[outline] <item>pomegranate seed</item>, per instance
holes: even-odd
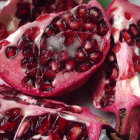
[[[72,30],[80,30],[82,25],[82,22],[78,21],[72,21],[72,23],[71,21],[69,25]]]
[[[84,26],[85,29],[91,32],[96,32],[97,28],[97,25],[94,23],[85,23]]]
[[[138,34],[138,30],[136,25],[135,24],[131,24],[129,27],[129,30],[133,37],[136,37]]]
[[[44,77],[45,76],[50,79],[50,78],[54,78],[56,75],[56,73],[52,71],[48,70],[47,69],[44,73]]]
[[[31,88],[35,87],[35,78],[29,76],[25,76],[22,80],[21,82],[25,87],[28,86],[26,87]]]
[[[107,34],[108,30],[108,28],[105,22],[101,22],[98,26],[97,30],[97,34],[101,36],[105,36]]]
[[[130,13],[126,12],[125,11],[124,15],[127,20],[130,20],[132,16],[131,15]]]
[[[100,102],[101,106],[101,107],[105,107],[113,104],[114,102],[114,94],[113,96],[103,97],[102,98]]]
[[[112,71],[111,75],[110,75],[109,79],[117,79],[118,77],[118,69],[117,68],[113,68]]]
[[[18,51],[17,47],[13,46],[9,46],[8,48],[7,46],[5,53],[7,57],[8,58],[12,58],[16,56],[18,52]]]
[[[30,45],[29,39],[28,41],[26,37],[24,37],[18,42],[18,46],[19,50],[23,50],[24,48],[28,48]]]
[[[70,131],[70,140],[77,140],[80,135],[82,131],[81,127],[79,126],[74,126]]]
[[[133,45],[133,41],[130,34],[127,30],[124,29],[120,34],[121,34],[120,37],[121,37],[125,40],[123,41],[126,41],[127,44],[131,46]],[[122,40],[122,39],[121,38],[121,40]]]
[[[45,37],[47,37],[47,38],[53,35],[54,35],[54,30],[52,26],[50,24],[46,29],[44,33]]]
[[[77,32],[77,36],[79,40],[81,43],[82,44],[86,43],[85,42],[86,39],[87,41],[90,37],[89,34],[81,32]]]
[[[96,21],[102,20],[103,18],[103,17],[102,13],[100,9],[96,7],[93,7],[89,9],[89,15],[91,22]]]
[[[69,45],[73,43],[75,38],[76,37],[74,32],[70,30],[69,30],[65,32],[64,33],[64,45],[68,46]]]
[[[76,11],[75,13],[76,17],[76,19],[81,19],[85,21],[87,18],[87,12],[88,14],[87,9],[85,6],[79,6]]]
[[[37,36],[38,36],[40,32],[38,27],[34,27],[30,28],[26,30],[24,36],[25,34],[26,38],[32,41],[34,41]]]
[[[71,71],[75,68],[74,67],[75,64],[73,60],[70,60],[66,62],[66,71]]]
[[[8,35],[6,27],[1,23],[0,24],[0,40],[1,40],[7,37]]]
[[[74,20],[74,18],[72,14],[68,12],[66,12],[62,14],[62,20],[65,20],[63,21],[68,22],[69,20],[72,21]]]
[[[109,95],[114,95],[115,93],[114,86],[113,88],[110,84],[106,84],[104,88],[104,89],[106,92],[105,93]]]
[[[84,48],[87,53],[91,53],[95,50],[96,50],[97,47],[98,49],[97,45],[97,41],[95,40],[91,40],[93,41],[86,41],[86,44],[85,42]]]
[[[67,52],[62,50],[63,51],[56,52],[55,56],[56,54],[56,60],[61,61],[59,62],[63,62],[67,60],[68,58],[68,53]]]
[[[140,56],[139,59],[138,59],[134,62],[134,66],[135,72],[140,72]]]
[[[120,51],[121,47],[120,43],[118,43],[120,42],[116,43],[113,49],[114,54],[115,53],[118,53]]]
[[[58,135],[60,134],[56,134],[56,133],[52,135],[52,140],[62,140],[62,138]]]
[[[90,60],[95,63],[99,63],[102,58],[102,53],[100,52],[95,52],[90,55]]]
[[[17,122],[8,122],[6,123],[1,126],[0,125],[0,130],[8,132],[7,131],[9,132],[14,130],[17,124],[15,123]]]
[[[62,131],[67,125],[67,121],[66,120],[62,118],[58,118],[57,123],[58,127],[59,125],[59,130]]]
[[[53,52],[48,50],[41,50],[40,55],[40,62],[41,64],[45,64],[45,63],[49,62],[49,61],[53,55]]]
[[[76,52],[76,56],[75,54],[76,60],[80,61],[84,61],[86,57],[86,56],[84,52],[80,50],[81,51]]]
[[[107,61],[110,63],[114,63],[116,61],[116,57],[114,53],[115,52],[110,52],[107,58]]]
[[[58,63],[54,61],[52,61],[50,65],[51,69],[52,70],[57,72],[59,70],[58,65]]]
[[[88,71],[91,67],[91,65],[87,63],[88,64],[84,64],[80,66],[79,71],[79,72],[83,72]]]
[[[49,129],[51,118],[50,114],[48,115],[47,115],[43,117],[42,116],[38,119],[40,119],[40,125],[38,131],[39,134],[45,134]]]

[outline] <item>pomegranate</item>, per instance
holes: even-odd
[[[116,116],[117,123],[116,126],[117,131],[124,135],[126,135],[127,139],[136,140],[140,139],[140,46],[139,42],[140,38],[140,15],[136,14],[140,12],[140,7],[132,4],[126,0],[114,0],[108,7],[106,11],[111,23],[112,27],[112,41],[110,50],[105,62],[98,72],[95,75],[95,79],[93,79],[92,89],[93,91],[93,103],[95,107],[107,111],[113,112]],[[94,80],[97,84],[96,87]]]
[[[37,96],[57,96],[73,90],[79,87],[85,83],[93,72],[101,65],[105,58],[107,54],[109,48],[110,42],[110,31],[107,19],[102,8],[96,0],[92,0],[87,4],[82,4],[68,11],[57,13],[44,15],[42,16],[32,23],[27,24],[19,28],[16,32],[12,34],[6,39],[0,42],[0,75],[5,82],[24,93]]]
[[[15,140],[25,139],[42,140],[90,140],[98,140],[102,129],[106,130],[108,135],[111,138],[118,138],[120,137],[112,128],[108,126],[105,120],[90,113],[89,109],[84,108],[74,105],[70,106],[65,104],[61,102],[44,99],[35,98],[27,96],[5,85],[1,84],[0,87],[0,139]]]
[[[80,4],[85,2],[82,0],[1,0],[0,3],[0,40],[4,39],[5,38],[12,32],[16,31],[18,28],[20,26],[26,23],[34,21],[37,17],[45,13],[59,12],[63,10],[68,10]]]

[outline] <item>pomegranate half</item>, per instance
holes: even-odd
[[[109,49],[110,43],[110,31],[108,21],[100,4],[96,0],[92,0],[87,4],[82,4],[68,11],[57,13],[51,14],[47,14],[42,16],[32,23],[27,24],[19,28],[16,32],[12,34],[6,39],[0,42],[0,75],[3,80],[10,85],[24,93],[26,93],[37,96],[57,96],[61,94],[66,93],[75,89],[83,85],[99,66],[101,65],[105,58]]]
[[[126,0],[114,0],[108,7],[106,11],[110,21],[112,28],[112,41],[110,50],[108,55],[103,65],[100,69],[95,75],[95,80],[94,78],[92,86],[93,96],[93,103],[95,107],[107,111],[113,112],[116,116],[117,123],[116,126],[117,131],[126,136],[126,138],[132,140],[136,140],[140,139],[140,15],[138,14],[140,11],[140,7],[132,4]],[[94,84],[96,80],[97,85]]]

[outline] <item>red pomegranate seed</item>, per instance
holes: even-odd
[[[126,12],[125,11],[124,15],[127,20],[130,20],[132,16],[131,15],[130,13]]]
[[[118,69],[116,67],[112,69],[112,72],[109,78],[110,79],[117,79],[118,77]]]
[[[75,38],[76,37],[74,32],[70,30],[69,30],[65,32],[64,32],[63,36],[64,34],[64,45],[68,46],[69,45],[73,43]]]
[[[107,60],[107,61],[111,63],[115,62],[116,58],[115,54],[112,52],[108,55]]]
[[[102,58],[102,53],[100,52],[95,52],[90,55],[90,60],[95,63],[99,63]]]
[[[76,60],[80,61],[84,61],[86,57],[86,56],[84,52],[80,50],[81,51],[76,52],[76,56],[75,54]]]
[[[106,84],[104,88],[104,89],[108,95],[114,95],[115,93],[114,87],[109,84]]]
[[[80,135],[82,131],[82,128],[79,126],[74,126],[70,131],[70,140],[77,140]]]
[[[84,26],[85,29],[91,32],[96,32],[97,28],[97,25],[94,23],[85,23]]]
[[[26,30],[24,36],[25,34],[26,38],[32,41],[34,41],[37,36],[38,36],[40,32],[38,27],[34,27],[30,28]]]
[[[138,34],[138,30],[136,25],[135,24],[131,24],[129,27],[129,30],[132,35],[132,36],[136,37]]]
[[[73,60],[70,60],[66,62],[66,66],[64,67],[66,67],[66,71],[71,71],[75,68],[74,67],[75,64]]]
[[[7,57],[8,58],[12,58],[16,56],[18,52],[18,51],[17,47],[13,46],[9,46],[8,48],[7,46],[5,53]]]
[[[48,25],[50,26],[46,28],[45,33],[44,32],[45,37],[49,37],[54,34],[54,31],[50,25]]]
[[[92,41],[86,41],[84,47],[85,51],[90,54],[91,53],[95,50],[96,50],[97,47],[98,49],[97,42],[98,41],[94,40]]]
[[[105,36],[106,35],[108,31],[108,27],[107,27],[106,23],[101,21],[102,22],[98,25],[97,30],[97,34],[101,36]]]
[[[77,19],[81,19],[86,20],[87,18],[88,11],[86,7],[84,6],[79,6],[76,11],[75,14]]]
[[[48,115],[42,118],[39,119],[43,119],[41,121],[40,127],[39,125],[38,133],[41,134],[45,134],[49,129],[51,118],[51,117],[52,116]]]
[[[138,59],[134,62],[134,66],[135,72],[140,72],[140,56],[139,59]]]
[[[80,66],[79,71],[79,72],[83,72],[87,71],[91,68],[90,64],[86,63],[88,64],[84,64]]]
[[[114,54],[115,53],[118,53],[120,51],[121,47],[120,43],[118,43],[120,42],[116,43],[113,49]]]
[[[17,124],[15,123],[17,122],[8,122],[6,123],[1,126],[0,125],[0,130],[5,131],[7,132],[12,131],[14,130]]]
[[[50,78],[54,78],[56,75],[56,73],[52,71],[48,70],[47,69],[44,73],[44,77],[45,76],[50,79]]]
[[[58,63],[54,61],[53,60],[50,64],[51,70],[54,71],[58,71],[59,69]]]
[[[58,118],[57,123],[58,127],[59,125],[59,130],[62,131],[66,126],[67,128],[67,121],[66,120],[62,118]]]
[[[1,40],[7,37],[8,35],[6,27],[1,23],[0,24],[0,40]]]
[[[82,22],[78,21],[73,21],[69,23],[70,28],[73,30],[79,30],[81,28]]]

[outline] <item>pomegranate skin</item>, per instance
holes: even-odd
[[[98,63],[97,59],[94,65],[89,69],[88,65],[81,68],[82,71],[84,67],[84,70],[88,68],[89,70],[79,73],[75,72],[68,72],[64,73],[64,74],[60,72],[55,78],[52,83],[53,83],[53,90],[44,91],[40,91],[40,89],[36,88],[26,88],[28,87],[22,85],[21,82],[22,80],[26,75],[22,69],[20,64],[22,63],[20,62],[23,57],[21,53],[17,51],[16,53],[12,51],[11,55],[11,51],[6,51],[10,48],[5,49],[10,45],[12,45],[12,47],[18,43],[25,33],[25,30],[27,33],[28,28],[36,27],[34,28],[36,28],[38,33],[36,34],[35,39],[33,36],[34,41],[37,46],[40,46],[40,42],[42,38],[41,38],[47,25],[55,18],[62,14],[63,14],[63,12],[59,13],[49,14],[43,15],[37,19],[37,20],[32,23],[27,24],[21,27],[14,33],[9,36],[6,40],[9,42],[8,45],[2,45],[2,48],[0,52],[0,59],[4,60],[4,64],[3,61],[0,62],[0,72],[1,78],[5,81],[11,86],[25,93],[36,96],[42,96],[46,97],[53,96],[58,96],[71,91],[83,85],[89,78],[94,72],[103,62],[107,54],[110,44],[110,29],[108,21],[104,12],[102,8],[98,2],[93,0],[92,0],[87,4],[83,5],[85,4],[79,6],[85,6],[90,9],[92,7],[96,7],[100,9],[103,15],[103,20],[104,18],[105,23],[103,22],[99,28],[98,31],[101,36],[100,37],[102,40],[99,44],[102,53],[101,58]],[[5,56],[4,52],[5,50],[6,55],[12,58],[7,59]],[[96,57],[92,57],[92,60],[95,60],[98,56],[97,54]],[[106,31],[106,26],[108,26],[107,29],[107,34]],[[54,66],[54,62],[50,65]],[[100,30],[99,30],[102,26],[104,27]],[[14,56],[10,56],[14,54],[16,55]],[[13,67],[16,65],[18,67]],[[49,85],[44,85],[47,86],[51,86]],[[78,8],[78,6],[74,8]],[[40,48],[37,49],[40,50]]]
[[[140,126],[139,124],[140,120],[139,115],[140,117],[140,93],[139,91],[140,87],[139,68],[138,64],[139,60],[139,54],[136,50],[139,48],[137,38],[139,38],[139,29],[138,25],[140,17],[137,13],[140,11],[140,7],[132,4],[126,0],[115,0],[110,3],[111,4],[107,7],[106,12],[111,24],[112,35],[112,39],[111,48],[107,57],[103,65],[101,66],[99,71],[94,75],[96,75],[92,85],[93,99],[93,103],[95,107],[104,111],[113,112],[116,116],[116,130],[123,135],[128,139],[136,140],[140,138]],[[94,81],[98,81],[96,85]]]

